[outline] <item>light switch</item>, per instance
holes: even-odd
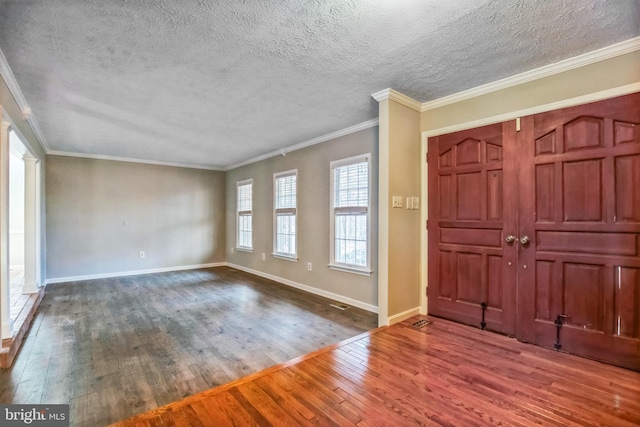
[[[407,197],[406,200],[406,209],[411,210],[417,210],[420,208],[419,203],[419,198],[417,197]]]
[[[393,196],[392,199],[392,207],[395,208],[401,208],[403,207],[403,203],[402,196]]]

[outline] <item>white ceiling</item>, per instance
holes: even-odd
[[[377,118],[377,103],[370,95],[388,86],[421,102],[425,102],[629,39],[640,34],[640,0],[298,0],[280,1],[248,0],[0,0],[0,45],[51,149],[56,151],[223,168],[351,126]]]

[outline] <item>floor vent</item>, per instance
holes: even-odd
[[[421,319],[417,321],[413,323],[412,322],[412,326],[417,329],[423,328],[431,323],[433,323],[429,320],[425,319]]]
[[[330,304],[330,306],[343,311],[348,309],[349,307],[347,305],[343,304]]]

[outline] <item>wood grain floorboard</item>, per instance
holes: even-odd
[[[148,420],[181,420],[190,425],[216,426],[238,425],[403,426],[415,425],[428,426],[595,426],[620,427],[640,425],[640,373],[522,343],[507,337],[440,319],[421,329],[411,327],[414,318],[393,326],[372,331],[297,359],[114,424],[112,427],[129,427]]]
[[[370,330],[377,326],[377,315],[354,307],[342,312],[330,306],[334,301],[226,267],[65,283],[49,285],[36,317],[12,368],[0,370],[0,403],[36,404],[43,403],[70,403],[71,426],[103,426],[259,372]],[[221,397],[215,399],[219,408],[234,407],[241,422],[253,419],[257,402],[266,402],[273,397],[257,385],[237,391],[237,398]],[[197,419],[207,413],[199,404],[194,407],[183,407],[166,419],[153,417],[140,420],[141,425],[199,425]],[[280,405],[272,404],[275,413],[288,414]]]

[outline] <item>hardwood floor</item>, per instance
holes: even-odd
[[[277,426],[281,425],[360,426],[478,426],[493,425],[516,426],[640,426],[640,373],[522,343],[504,336],[439,319],[421,329],[411,327],[414,318],[388,328],[381,328],[290,362],[118,423],[112,427],[173,426]]]
[[[0,403],[70,403],[71,426],[102,426],[237,379],[372,329],[377,325],[377,315],[352,307],[344,311],[330,307],[333,301],[228,268],[218,268],[48,285],[36,319],[12,368],[0,371]]]

